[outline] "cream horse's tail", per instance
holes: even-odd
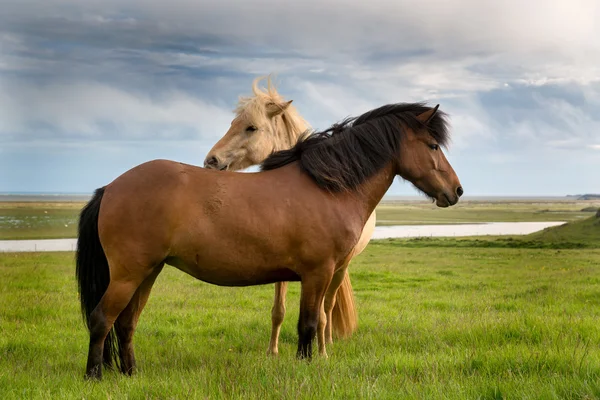
[[[348,337],[356,330],[358,323],[358,319],[351,282],[347,268],[343,280],[336,294],[336,299],[331,317],[332,329],[333,334],[339,338],[344,338]],[[369,242],[375,228],[376,220],[376,213],[374,210],[364,227],[360,238],[353,250],[352,259],[362,252]]]
[[[350,278],[347,269],[346,271],[343,280],[336,294],[336,300],[331,314],[332,322],[332,330],[334,335],[339,338],[344,338],[348,337],[356,330],[358,319]]]

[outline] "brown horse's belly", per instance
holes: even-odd
[[[240,268],[235,270],[219,267],[205,267],[198,265],[187,263],[181,259],[172,257],[174,258],[167,258],[165,262],[202,281],[220,286],[236,286],[234,287],[260,285],[284,281],[300,281],[300,276],[295,272],[287,268],[278,268],[249,271]]]

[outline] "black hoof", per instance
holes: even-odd
[[[127,376],[131,376],[136,372],[136,368],[134,367],[130,367],[132,368],[123,368],[121,369],[121,373]]]
[[[98,381],[102,380],[102,371],[99,365],[87,371],[84,377],[85,380]]]
[[[300,360],[305,360],[309,362],[312,360],[312,355],[307,352],[308,351],[298,350],[296,357]]]

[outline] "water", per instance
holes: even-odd
[[[76,239],[47,239],[43,240],[0,240],[0,252],[35,252],[58,251],[74,251],[76,248]]]
[[[566,222],[491,222],[489,223],[467,224],[437,225],[417,225],[377,226],[371,239],[396,238],[427,237],[449,237],[495,235],[523,235],[536,232],[548,227],[556,226],[564,224]]]
[[[446,225],[426,225],[410,226],[406,225],[390,226],[377,226],[371,239],[425,237],[448,237],[494,235],[522,235],[532,233],[548,227],[561,225],[566,222],[495,222],[491,223],[468,224]],[[74,251],[76,247],[76,239],[50,239],[46,240],[0,240],[0,252],[32,252],[55,251]]]

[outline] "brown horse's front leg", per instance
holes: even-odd
[[[320,314],[323,309],[323,303],[325,291],[331,281],[332,275],[332,273],[324,273],[317,275],[312,275],[305,277],[302,281],[301,298],[300,315],[298,323],[298,332],[299,338],[297,354],[297,358],[312,358],[312,343],[316,335],[319,324]]]

